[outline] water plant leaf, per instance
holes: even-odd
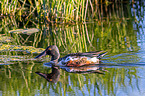
[[[27,35],[35,33],[41,31],[37,28],[31,28],[29,29],[18,29],[9,31],[9,33],[13,33],[22,34],[29,34]]]

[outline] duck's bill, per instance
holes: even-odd
[[[43,51],[42,53],[35,57],[36,58],[40,58],[44,56],[46,56],[46,51]]]

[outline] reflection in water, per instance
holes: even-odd
[[[87,66],[75,67],[62,67],[60,68],[68,72],[75,73],[82,73],[80,74],[84,73],[82,74],[91,73],[96,73],[103,74],[105,73],[103,72],[108,70],[104,70],[104,68],[92,65]]]
[[[98,73],[102,74],[104,70],[105,71],[108,71],[106,70],[105,70],[105,66],[102,66],[102,64],[89,64],[91,65],[77,67],[73,67],[61,66],[56,66],[68,72],[73,73]],[[47,62],[49,63],[44,63],[44,66],[51,67],[52,67],[54,66],[50,63],[52,62]],[[104,65],[104,64],[103,63],[103,65]]]
[[[48,74],[38,72],[34,72],[37,74],[45,78],[47,81],[55,83],[58,81],[60,74],[60,69],[59,71],[58,67],[53,67],[52,65],[52,72]]]
[[[50,82],[55,83],[59,80],[60,74],[60,69],[58,68],[60,68],[68,72],[73,73],[79,73],[83,74],[92,73],[105,74],[103,73],[108,70],[103,70],[105,69],[104,68],[97,66],[91,65],[87,66],[75,67],[70,67],[56,66],[51,65],[50,62],[48,63],[46,63],[45,66],[51,67],[52,71],[51,73],[47,74],[48,73],[34,72],[37,74],[41,76],[46,79],[46,80]]]

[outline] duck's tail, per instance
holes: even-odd
[[[100,59],[102,58],[102,57],[108,53],[109,52],[105,52],[100,54],[96,57]]]

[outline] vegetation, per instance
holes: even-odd
[[[131,9],[128,2],[127,4],[124,0],[120,1],[112,2],[107,0],[103,1],[93,1],[89,0],[73,1],[72,0],[68,1],[63,0],[59,1],[60,0],[50,1],[49,0],[43,1],[36,0],[34,1],[29,1],[25,0],[24,2],[21,1],[15,2],[15,0],[11,0],[11,3],[6,0],[2,0],[1,9],[2,7],[1,13],[6,17],[2,19],[2,26],[0,29],[1,33],[14,38],[17,45],[25,46],[27,45],[35,47],[41,47],[45,48],[49,45],[54,44],[64,49],[68,52],[72,49],[72,52],[95,50],[107,50],[114,53],[118,51],[121,52],[138,50],[137,43],[133,43],[132,41],[136,42],[136,38],[137,32],[134,32],[133,25],[132,23],[134,22],[136,27],[137,27],[139,31],[139,25],[134,16],[137,14],[132,14]],[[22,31],[21,33],[15,32],[23,28],[30,28],[28,27],[41,29],[40,31],[33,34],[23,33]],[[84,23],[82,24],[71,27],[68,25],[66,28],[66,24],[73,24],[74,23]],[[25,12],[29,12],[29,14],[26,13],[24,17],[23,15]],[[134,1],[130,2],[135,5]],[[6,7],[3,6],[9,6],[9,9]],[[51,27],[53,24],[58,24]],[[5,16],[7,12],[8,16]],[[142,16],[141,14],[137,16]],[[59,24],[64,24],[62,25],[58,25]]]
[[[137,73],[138,67],[106,68],[107,71],[104,75],[100,74],[78,74],[68,73],[63,70],[60,70],[61,74],[59,81],[55,84],[49,83],[34,73],[38,71],[49,73],[51,69],[43,66],[43,63],[49,61],[44,59],[40,61],[38,59],[37,61],[33,59],[36,55],[42,51],[49,45],[56,45],[59,47],[61,55],[62,56],[69,53],[102,50],[108,51],[108,54],[105,58],[103,62],[118,64],[126,62],[137,62],[140,58],[132,53],[140,49],[138,46],[138,38],[141,38],[138,34],[142,32],[142,27],[141,25],[144,14],[141,12],[140,8],[144,10],[142,0],[137,3],[125,0],[117,0],[114,2],[107,0],[64,0],[1,0],[0,10],[1,14],[0,21],[0,65],[0,80],[2,81],[0,85],[0,90],[2,91],[1,95],[37,95],[43,94],[56,95],[62,95],[66,94],[71,95],[77,94],[84,95],[117,95],[117,89],[121,88],[128,89],[128,85],[133,89],[134,85],[139,90],[138,86],[139,76],[141,76]],[[134,6],[136,6],[136,10],[134,10]],[[136,83],[136,86],[133,84]],[[122,53],[126,53],[125,55]]]
[[[36,22],[48,24],[53,24],[57,23],[62,24],[67,23],[71,24],[76,23],[90,22],[97,21],[102,21],[104,18],[104,16],[107,20],[112,18],[114,14],[108,14],[117,10],[121,12],[117,13],[118,16],[114,16],[117,17],[123,17],[124,19],[123,11],[126,11],[123,6],[129,3],[129,1],[125,0],[115,0],[115,2],[110,0],[73,0],[75,1],[71,0],[26,0],[22,1],[18,0],[10,0],[12,1],[6,0],[2,0],[1,3],[1,11],[2,17],[9,16],[12,20],[13,16],[18,16],[19,18],[16,17],[14,18],[21,22],[25,22],[24,26],[28,24],[28,23],[32,23]],[[131,3],[134,4],[133,0]]]

